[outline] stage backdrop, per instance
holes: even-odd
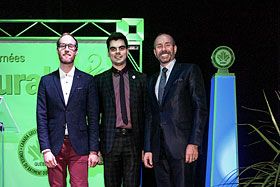
[[[43,157],[40,151],[37,137],[36,126],[36,102],[38,85],[41,77],[42,76],[58,69],[59,65],[59,61],[56,49],[56,41],[59,36],[55,37],[50,37],[50,41],[46,36],[43,40],[35,39],[16,38],[10,37],[0,37],[0,94],[5,100],[16,123],[20,131],[19,133],[11,132],[6,131],[4,135],[4,179],[0,179],[4,181],[4,186],[14,187],[21,186],[49,186],[47,178],[47,169],[43,161]],[[85,40],[81,37],[77,37],[79,42],[79,50],[75,60],[75,66],[79,69],[93,75],[103,72],[111,67],[111,62],[107,55],[107,49],[105,41],[107,37],[96,38],[90,39],[88,36]],[[128,26],[130,21],[137,28],[140,22],[143,29],[143,19],[126,19],[116,21],[116,31],[121,31],[128,37],[130,48],[141,53],[137,57],[141,56],[142,43],[143,38],[136,40],[131,36],[138,35],[137,30],[130,35]],[[90,186],[104,186],[103,173],[103,166],[98,166],[89,169],[89,182]],[[4,125],[11,126],[12,120],[7,119],[7,112],[3,102],[0,105],[0,122],[4,121]],[[132,55],[129,60],[133,62],[135,68],[141,72],[141,57],[137,64]],[[20,20],[24,22],[29,20]]]

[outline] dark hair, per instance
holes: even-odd
[[[67,35],[70,36],[75,40],[76,44],[76,49],[78,49],[78,42],[72,34],[65,32],[67,33],[63,33],[59,38],[57,41],[57,49],[60,43],[60,39],[65,36]]]
[[[173,46],[177,45],[176,44],[174,39],[170,34],[164,33],[159,33],[156,37],[154,41],[154,42],[153,46],[155,50],[155,41],[158,37],[162,35],[166,35],[170,36],[173,41]]]
[[[113,32],[108,38],[106,42],[108,51],[109,51],[110,43],[110,41],[115,40],[119,40],[119,39],[124,41],[127,49],[128,47],[128,43],[127,39],[122,33],[118,32]]]

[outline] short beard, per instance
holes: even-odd
[[[157,58],[161,64],[166,64],[170,62],[172,58],[172,54],[170,52],[164,51],[160,53],[158,57],[157,55]],[[160,58],[160,57],[162,54],[166,54],[170,55],[170,58],[168,60],[162,61]]]
[[[161,64],[166,64],[170,62],[171,60],[170,59],[167,61],[162,61],[159,59],[158,59]]]
[[[65,61],[60,60],[61,63],[64,64],[71,64],[75,62],[73,61],[69,61],[71,62]]]
[[[59,57],[60,61],[62,64],[71,64],[74,63],[74,60],[75,60],[75,56],[72,61],[65,61],[65,60],[63,60],[63,57],[64,55],[61,56],[61,57]],[[66,55],[66,54],[65,54]]]
[[[166,64],[170,62],[172,57],[171,57],[168,59],[164,61],[162,61],[158,56],[157,58],[161,64]]]

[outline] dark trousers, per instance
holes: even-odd
[[[161,131],[160,146],[160,154],[158,162],[154,163],[154,167],[156,182],[158,187],[194,187],[195,185],[195,176],[196,162],[190,164],[186,164],[184,158],[182,159],[174,159],[166,148],[163,135]]]
[[[141,171],[141,152],[134,143],[132,134],[128,134],[124,135],[119,133],[116,133],[113,147],[110,153],[103,156],[104,164],[104,169],[105,187],[121,187],[122,182],[124,187],[139,187],[140,183]]]

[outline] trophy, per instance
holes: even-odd
[[[226,46],[218,46],[213,52],[211,57],[212,63],[218,70],[217,74],[218,73],[222,73],[225,74],[229,73],[228,68],[232,66],[234,62],[235,58],[235,56],[231,48],[230,48]]]

